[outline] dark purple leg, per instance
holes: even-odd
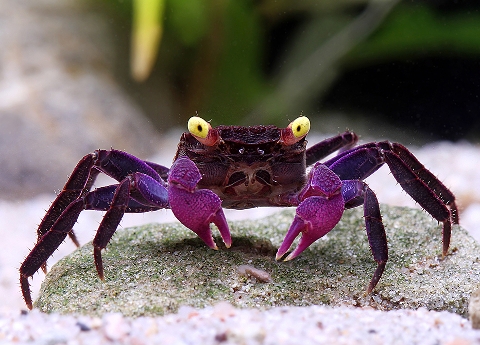
[[[437,194],[431,185],[437,186],[442,183],[434,176],[434,180],[425,181],[421,178],[426,176],[426,172],[433,176],[424,166],[420,176],[404,161],[397,154],[392,151],[385,151],[385,159],[393,175],[402,187],[417,203],[438,221],[443,223],[443,248],[442,252],[443,256],[447,255],[451,237],[451,225],[453,217],[451,212],[445,203],[453,204],[452,212],[455,211],[455,219],[458,223],[457,209],[454,200],[442,200],[443,196]],[[421,164],[417,161],[420,166]]]
[[[402,145],[397,143],[382,142],[378,144],[387,152],[388,152],[387,148],[400,158],[401,161],[422,181],[451,209],[452,222],[455,224],[459,224],[459,220],[458,211],[453,193],[434,175],[420,163],[410,151]]]
[[[375,288],[383,273],[388,259],[388,252],[387,239],[380,212],[378,201],[373,191],[369,188],[367,184],[362,181],[354,180],[347,181],[342,181],[342,194],[345,201],[345,208],[351,208],[363,204],[364,208],[364,216],[367,235],[372,254],[377,263],[377,267],[371,280],[367,288],[367,295]]]
[[[458,223],[458,213],[453,194],[403,146],[399,144],[386,142],[364,144],[341,154],[324,163],[343,180],[360,180],[369,176],[385,163],[389,166],[393,176],[406,192],[424,209],[434,218],[443,224],[443,255],[447,255],[451,234],[451,223]]]
[[[37,242],[53,225],[68,206],[75,200],[81,196],[84,192],[89,190],[99,172],[91,168],[93,167],[95,158],[93,154],[88,154],[81,159],[73,171],[70,177],[63,188],[50,207],[37,229]],[[72,229],[69,230],[69,235],[76,246],[80,245]],[[47,269],[46,262],[41,264],[42,272],[46,273]]]
[[[75,223],[80,213],[83,209],[83,201],[79,199],[68,205],[54,224],[40,239],[26,258],[20,268],[20,284],[22,288],[22,293],[28,308],[32,310],[32,302],[28,280],[28,277],[32,276],[53,253],[63,241]]]
[[[97,188],[85,196],[85,209],[90,210],[107,211],[110,207],[115,192],[119,184],[116,184]],[[128,202],[128,206],[125,211],[127,213],[142,213],[154,211],[161,209],[156,206],[149,206],[141,203],[132,198],[132,195]]]
[[[38,240],[50,229],[66,208],[84,192],[89,181],[94,179],[90,173],[94,164],[94,158],[92,154],[88,154],[81,159],[75,168],[62,190],[52,204],[39,225],[37,231],[37,236]]]
[[[109,208],[104,216],[93,241],[94,253],[94,259],[97,272],[101,280],[104,280],[103,266],[101,254],[101,250],[105,248],[116,230],[125,212],[125,210],[128,205],[131,180],[127,177],[118,185]]]
[[[105,248],[116,230],[124,214],[129,207],[139,204],[143,211],[146,208],[155,209],[166,208],[169,206],[167,189],[160,183],[149,176],[142,173],[134,173],[123,180],[116,188],[111,200],[107,201],[108,209],[98,229],[95,237],[93,241],[95,265],[100,279],[104,280],[103,266],[101,254],[101,250]],[[138,201],[130,198],[136,192],[142,199],[142,205]],[[112,188],[109,186],[102,189],[103,192],[110,192]],[[94,192],[88,195],[90,200]],[[136,208],[131,211],[140,211]]]
[[[358,140],[358,136],[354,133],[349,131],[343,133],[328,139],[324,140],[319,143],[312,146],[306,152],[306,165],[309,166],[333,153],[338,150],[347,150],[352,147],[356,144]]]
[[[137,172],[142,173],[151,177],[160,183],[164,182],[158,173],[150,165],[134,156],[122,151],[111,149],[113,150],[97,150],[96,153],[98,157],[96,165],[101,171],[118,181],[122,181],[129,175]]]
[[[126,211],[135,212],[149,211],[168,207],[168,195],[165,182],[156,170],[164,171],[161,166],[152,163],[148,164],[141,160],[124,152],[115,150],[98,150],[93,153],[83,157],[77,165],[62,191],[55,200],[38,228],[38,238],[37,243],[22,264],[20,270],[20,283],[26,304],[31,310],[32,304],[28,280],[46,261],[62,242],[68,234],[75,240],[72,228],[82,210],[86,208],[107,210],[98,230],[94,242],[94,255],[99,276],[103,279],[103,271],[100,252],[105,247]],[[99,172],[102,172],[120,181],[118,185],[103,187],[93,192],[89,192]]]
[[[327,166],[339,176],[343,180],[363,180],[379,169],[384,163],[384,157],[382,151],[377,147],[375,143],[364,144],[348,151],[343,152],[324,163]]]
[[[169,207],[167,186],[166,182],[160,183],[151,177],[142,173],[136,173],[132,175],[133,189],[131,196],[137,201],[145,205],[153,207],[162,208],[167,208]]]
[[[94,167],[90,170],[90,174],[83,192],[82,194],[85,195],[92,187],[98,175],[101,171]],[[80,243],[77,238],[73,229],[68,233],[69,237],[74,244],[77,248],[80,247]],[[46,265],[46,261],[41,267],[45,274],[47,270]]]
[[[145,162],[145,163],[155,170],[165,182],[168,178],[169,168],[166,167],[152,162],[146,161]]]

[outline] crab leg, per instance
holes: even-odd
[[[90,210],[107,211],[110,207],[115,192],[118,187],[118,183],[114,185],[111,185],[97,188],[93,191],[88,193],[85,197],[85,209]],[[137,201],[131,196],[128,202],[128,206],[125,211],[127,213],[141,213],[153,211],[160,209],[158,206],[151,206],[143,204]]]
[[[360,180],[369,176],[385,163],[389,166],[393,176],[406,192],[424,209],[434,218],[443,224],[443,255],[447,255],[451,234],[451,223],[458,223],[458,213],[453,194],[403,146],[399,144],[386,142],[366,144],[340,154],[325,163],[343,180]]]
[[[37,241],[50,229],[70,203],[79,198],[83,192],[90,189],[98,174],[98,170],[92,169],[95,157],[91,154],[87,154],[78,163],[67,182],[60,193],[54,201],[38,226],[37,233]],[[78,242],[71,228],[69,235],[78,247]],[[46,271],[45,263],[41,265],[44,272]]]
[[[53,225],[49,231],[42,236],[22,264],[20,268],[20,283],[23,296],[28,308],[32,310],[32,302],[28,280],[28,277],[32,276],[53,253],[63,241],[74,225],[80,213],[83,209],[83,200],[79,199],[70,204],[62,213]]]
[[[345,208],[351,208],[363,204],[364,210],[364,216],[367,235],[371,251],[375,261],[377,262],[377,267],[365,293],[369,294],[375,287],[383,274],[388,258],[388,252],[387,239],[380,212],[378,201],[374,192],[369,188],[367,184],[362,181],[354,180],[342,181],[342,194],[345,201]]]
[[[227,248],[231,246],[231,235],[221,205],[221,200],[216,194],[209,190],[203,189],[195,189],[202,176],[199,170],[191,160],[185,157],[180,157],[174,163],[170,171],[168,180],[169,186],[168,191],[170,206],[177,219],[185,226],[193,231],[204,241],[206,245],[213,249],[218,249],[211,234],[210,223],[214,223],[218,228],[222,238]]]
[[[48,231],[70,203],[77,199],[81,195],[85,188],[90,177],[92,168],[94,164],[94,158],[90,153],[81,159],[77,165],[60,193],[50,207],[40,224],[37,230],[38,238],[39,239]]]
[[[166,183],[159,174],[166,175],[168,169],[155,163],[145,162],[125,152],[114,150],[98,150],[83,157],[76,166],[64,187],[47,212],[37,230],[37,243],[20,267],[20,283],[26,304],[31,309],[32,303],[28,279],[40,268],[46,270],[46,261],[68,235],[78,245],[72,229],[81,212],[85,209],[97,209],[108,210],[100,226],[94,241],[94,255],[99,276],[103,279],[103,270],[100,252],[105,247],[126,211],[131,212],[144,212],[168,207]],[[90,192],[96,178],[100,171],[122,182],[117,185],[109,186]]]
[[[388,158],[390,155],[394,155],[398,157],[402,163],[404,165],[411,171],[434,192],[436,196],[446,204],[451,210],[452,221],[455,225],[459,223],[458,211],[455,202],[455,198],[452,192],[434,175],[420,163],[410,151],[402,145],[397,143],[382,142],[378,144],[385,150],[388,165]]]
[[[117,185],[111,201],[107,200],[108,209],[98,229],[95,237],[93,241],[95,265],[100,279],[104,280],[104,272],[101,254],[101,250],[105,248],[116,230],[124,214],[130,206],[134,206],[139,203],[131,198],[131,194],[138,194],[142,199],[143,206],[137,206],[143,210],[147,208],[153,209],[168,208],[167,190],[164,186],[148,175],[141,173],[135,173],[126,177],[121,183]],[[107,188],[103,187],[102,191],[110,192],[112,188],[110,186]],[[86,197],[96,195],[91,193]],[[138,212],[138,207],[133,210]],[[104,207],[105,200],[102,205]]]
[[[443,223],[443,256],[446,256],[448,251],[451,235],[451,221],[452,217],[448,208],[432,188],[431,188],[412,171],[399,156],[389,151],[385,152],[386,161],[390,168],[392,174],[406,192],[424,209],[437,220]]]
[[[378,170],[384,163],[384,157],[381,150],[377,147],[375,143],[369,143],[355,148],[345,152],[343,152],[324,163],[327,166],[339,176],[343,180],[363,180]]]
[[[148,161],[144,161],[144,163],[145,163],[157,172],[164,181],[166,181],[168,177],[169,168],[166,167],[153,162]]]
[[[88,154],[81,159],[75,168],[62,190],[51,205],[49,209],[39,225],[37,229],[37,242],[49,230],[69,205],[75,200],[81,196],[81,194],[90,189],[95,179],[98,174],[98,170],[92,168],[94,164],[94,157],[92,154]],[[69,235],[76,246],[80,246],[72,229],[69,229]],[[46,273],[46,261],[41,266],[42,270]]]
[[[98,275],[102,281],[104,279],[104,272],[101,254],[101,250],[105,248],[116,230],[125,212],[125,210],[128,205],[130,186],[131,182],[130,178],[125,178],[118,186],[113,197],[110,207],[104,216],[96,233],[96,235],[92,243],[94,248],[94,260]]]
[[[306,150],[306,164],[307,166],[311,165],[333,153],[338,150],[341,150],[342,152],[351,148],[358,142],[358,137],[355,133],[348,131],[345,132],[331,138],[325,140],[311,147]]]

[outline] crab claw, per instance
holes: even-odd
[[[284,259],[287,261],[295,258],[314,242],[329,232],[338,222],[343,214],[344,206],[343,198],[341,194],[337,194],[332,197],[328,198],[317,196],[311,196],[301,202],[296,211],[296,215],[293,222],[284,239],[276,255],[276,260],[280,260],[289,249],[297,236],[302,233],[298,246]]]
[[[216,194],[209,190],[204,189],[196,190],[196,185],[201,179],[201,175],[198,169],[190,159],[184,157],[177,160],[170,171],[168,180],[169,184],[168,193],[170,206],[174,214],[179,221],[188,228],[193,231],[204,241],[206,245],[213,249],[218,249],[213,239],[210,227],[210,223],[214,223],[218,228],[221,236],[227,248],[231,247],[231,235],[221,205],[221,200]]]

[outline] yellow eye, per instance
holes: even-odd
[[[199,117],[191,117],[188,122],[188,129],[191,134],[201,143],[207,146],[212,146],[216,144],[220,141],[220,136],[218,131],[216,128],[212,128],[210,124],[206,121]]]
[[[304,116],[301,116],[294,120],[289,126],[291,128],[293,135],[297,138],[302,138],[307,135],[310,129],[310,122],[308,118]]]
[[[209,123],[201,118],[199,117],[191,117],[188,122],[188,129],[190,133],[196,137],[204,139],[206,138],[211,127]]]

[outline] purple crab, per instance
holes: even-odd
[[[82,210],[97,210],[106,212],[93,240],[95,266],[100,279],[104,279],[101,251],[105,248],[118,226],[125,212],[139,213],[169,208],[181,223],[196,233],[210,248],[217,249],[211,233],[210,224],[216,225],[227,249],[232,242],[228,225],[222,208],[241,209],[266,206],[296,206],[296,214],[275,259],[292,260],[314,242],[332,230],[341,218],[344,210],[363,205],[365,225],[371,251],[377,267],[366,290],[369,294],[375,287],[383,274],[388,257],[387,239],[376,195],[363,180],[386,163],[394,177],[405,191],[426,211],[443,225],[443,256],[448,253],[452,224],[458,224],[458,213],[453,193],[416,159],[410,151],[400,144],[386,141],[368,143],[355,147],[358,138],[355,133],[348,131],[320,142],[307,149],[306,136],[311,126],[308,118],[301,116],[293,121],[285,128],[261,125],[248,127],[238,126],[218,126],[213,128],[208,122],[198,117],[192,117],[188,123],[188,132],[183,133],[171,168],[137,158],[125,152],[114,150],[98,150],[83,157],[76,166],[64,187],[50,207],[37,230],[38,241],[20,267],[20,283],[26,305],[31,309],[32,303],[28,279],[41,267],[46,272],[46,261],[68,235],[78,244],[72,229]],[[118,180],[117,184],[91,189],[99,172]],[[295,239],[301,233],[301,237],[297,247],[285,257]],[[319,161],[337,151],[337,155],[323,163]]]

